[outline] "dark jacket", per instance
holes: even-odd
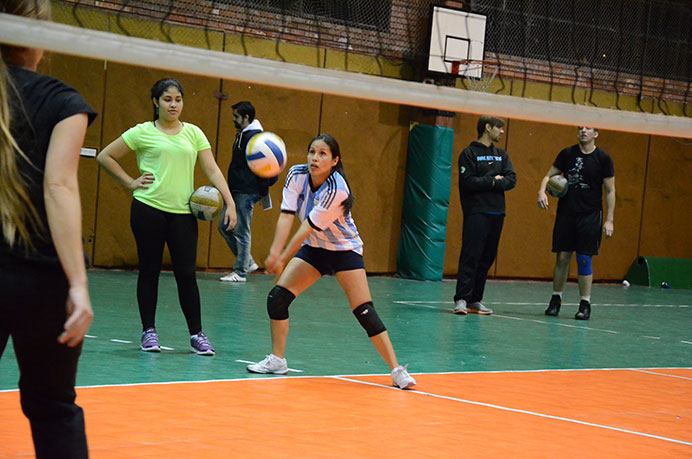
[[[262,126],[256,118],[245,130],[237,134],[233,145],[232,154],[232,159],[227,173],[229,188],[232,193],[257,194],[264,196],[268,194],[268,188],[277,181],[277,177],[269,179],[261,178],[255,175],[249,168],[246,158],[246,148],[249,141],[253,136],[263,131]]]
[[[481,213],[496,213],[505,214],[505,201],[504,192],[513,189],[516,184],[516,176],[510,158],[505,151],[492,145],[488,147],[479,142],[475,141],[461,152],[458,163],[459,167],[459,189],[462,207],[464,214]],[[503,175],[501,180],[494,180],[495,175]]]

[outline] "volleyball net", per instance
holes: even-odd
[[[675,0],[644,2],[617,0],[583,0],[579,2],[503,2],[492,0],[445,2],[451,9],[485,17],[484,49],[478,61],[493,63],[493,81],[474,85],[478,79],[461,78],[449,71],[430,74],[427,62],[430,55],[432,14],[435,1],[381,0],[349,0],[91,1],[54,1],[54,22],[49,23],[0,14],[0,43],[39,48],[63,54],[266,85],[453,112],[484,113],[532,121],[572,125],[590,125],[613,130],[692,138],[691,40],[688,25],[692,20],[692,3]],[[547,88],[547,95],[538,99],[526,89],[532,82]],[[632,98],[634,105],[623,109],[623,96]],[[553,93],[571,91],[571,97],[555,98]],[[462,61],[450,60],[450,69]],[[600,92],[613,97],[593,97]]]

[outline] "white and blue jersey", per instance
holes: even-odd
[[[288,172],[283,192],[281,211],[288,213],[297,213],[301,222],[307,220],[314,229],[303,244],[332,251],[353,251],[361,255],[363,251],[363,243],[360,237],[350,212],[346,216],[341,204],[349,196],[350,192],[346,181],[340,173],[334,172],[316,189],[312,188],[308,166],[304,164],[293,166]]]

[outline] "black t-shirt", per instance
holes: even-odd
[[[582,153],[578,144],[561,150],[552,166],[563,172],[568,181],[569,186],[567,194],[558,201],[558,212],[583,213],[590,213],[602,209],[602,196],[603,180],[614,176],[614,167],[612,159],[606,152],[597,147],[589,154]]]
[[[58,263],[57,255],[51,239],[47,220],[43,195],[43,184],[46,155],[53,129],[59,122],[76,114],[87,113],[90,124],[97,114],[75,89],[56,79],[17,67],[8,67],[10,79],[17,91],[8,88],[12,120],[12,135],[23,152],[31,160],[30,165],[17,153],[17,166],[25,181],[29,196],[37,211],[43,226],[42,234],[32,234],[32,241],[36,250],[28,254],[22,245],[16,244],[11,249],[5,241],[0,227],[0,254],[10,254],[32,260],[53,263]]]

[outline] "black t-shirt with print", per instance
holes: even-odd
[[[614,176],[614,167],[612,159],[606,152],[597,147],[589,154],[582,153],[578,144],[561,150],[552,166],[563,172],[568,181],[569,185],[567,194],[558,201],[558,212],[582,213],[590,213],[602,209],[603,180]]]

